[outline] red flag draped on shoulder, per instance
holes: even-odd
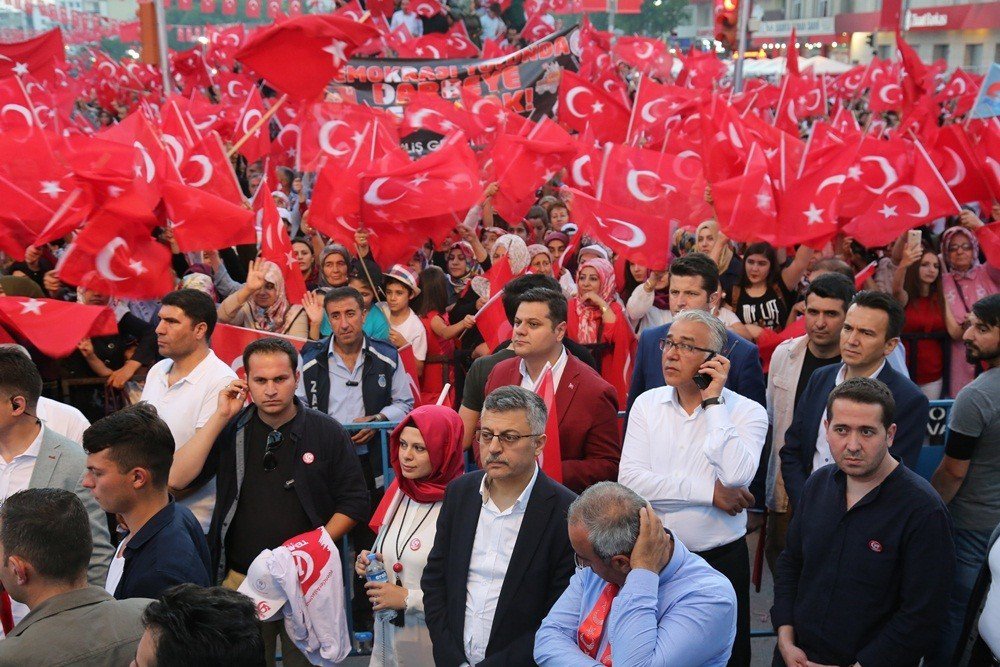
[[[20,336],[44,354],[53,358],[64,358],[77,349],[77,343],[84,338],[118,334],[118,325],[114,312],[108,307],[92,306],[52,299],[43,299],[0,296],[0,324],[16,336]]]
[[[235,58],[263,77],[272,85],[293,98],[306,100],[315,99],[339,72],[356,48],[379,34],[373,26],[338,16],[319,14],[309,14],[282,21],[260,31],[236,53]]]
[[[538,462],[543,472],[558,483],[562,483],[563,479],[557,408],[555,398],[555,385],[552,367],[548,362],[534,390],[543,400],[547,409],[547,419],[545,429],[546,440],[543,450]]]

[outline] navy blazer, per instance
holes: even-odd
[[[780,452],[781,472],[791,507],[796,507],[806,480],[811,474],[820,424],[824,416],[829,393],[834,389],[836,378],[844,364],[836,364],[820,368],[814,371],[798,402],[791,425],[786,432],[784,444]],[[929,400],[911,380],[896,371],[887,362],[876,378],[887,386],[895,399],[896,407],[895,421],[897,429],[890,451],[892,455],[913,471],[916,467],[925,437],[929,414]]]
[[[535,634],[552,606],[562,594],[575,570],[573,550],[568,538],[567,509],[577,496],[539,470],[524,515],[499,596],[485,658],[479,667],[524,667],[535,664],[533,657]],[[480,487],[485,472],[481,470],[463,475],[448,484],[437,524],[436,536],[421,579],[426,623],[433,645],[434,662],[439,667],[457,667],[466,661],[464,646],[464,626],[469,568],[482,502]]]
[[[757,346],[727,329],[726,357],[730,360],[731,365],[725,388],[757,402],[766,408],[766,389],[763,371]],[[665,338],[668,334],[670,323],[647,329],[641,333],[638,343],[633,373],[628,395],[627,406],[629,410],[637,397],[647,390],[665,386],[662,364],[662,353],[659,347],[659,340]]]
[[[128,540],[123,553],[125,561],[121,578],[114,592],[114,597],[119,600],[134,598],[157,598],[169,587],[184,583],[192,583],[205,588],[213,584],[210,574],[211,560],[208,545],[200,524],[188,508],[171,500],[166,506],[154,515]]]

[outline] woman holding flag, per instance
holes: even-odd
[[[398,614],[392,622],[375,623],[375,635],[370,666],[405,665],[434,665],[431,640],[424,620],[423,597],[419,582],[435,537],[438,516],[447,484],[464,473],[463,439],[464,427],[457,413],[448,406],[424,405],[410,412],[391,433],[389,446],[390,460],[395,476],[369,525],[378,533],[372,551],[361,551],[355,564],[357,576],[364,577],[368,554],[374,552],[390,573],[390,583],[369,582],[365,585],[374,610],[394,609]]]

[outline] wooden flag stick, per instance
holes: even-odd
[[[261,117],[247,132],[244,136],[239,139],[227,152],[227,156],[231,158],[262,126],[270,120],[270,119],[288,98],[288,94],[283,94]]]

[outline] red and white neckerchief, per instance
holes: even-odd
[[[612,583],[607,583],[591,611],[581,624],[578,630],[578,645],[583,652],[596,660],[605,622],[610,611],[612,603],[619,591],[619,587]],[[611,654],[611,646],[609,641],[599,661],[606,667],[612,667]]]

